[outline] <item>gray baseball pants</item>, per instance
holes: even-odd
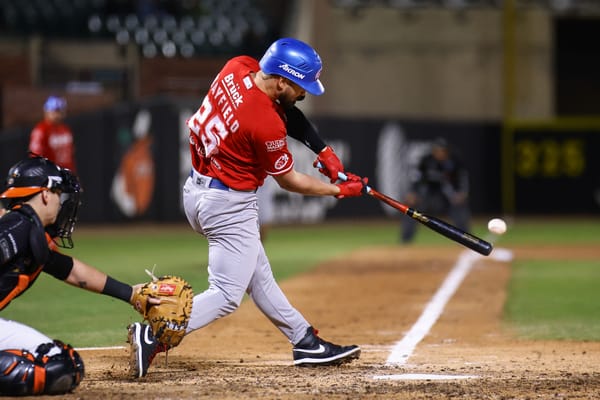
[[[186,216],[193,229],[208,239],[208,260],[209,288],[194,297],[192,313],[186,334],[200,328],[236,310],[243,300],[244,293],[247,293],[264,315],[293,343],[300,342],[310,324],[290,303],[275,280],[259,234],[257,198],[255,192],[246,192],[216,188],[211,178],[193,171],[183,186],[183,203]]]

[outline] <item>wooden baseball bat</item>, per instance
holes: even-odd
[[[455,226],[439,219],[422,213],[415,209],[409,207],[390,197],[383,194],[368,186],[364,187],[368,194],[405,214],[410,217],[416,220],[430,229],[460,244],[483,255],[488,256],[491,252],[493,248],[492,244],[480,238],[462,230]],[[340,180],[347,181],[347,176],[341,172],[337,174]],[[318,167],[322,167],[319,163]]]
[[[398,210],[436,232],[477,252],[483,255],[488,256],[491,252],[493,248],[490,243],[469,233],[464,231],[453,225],[434,217],[422,213],[401,203],[396,200],[385,195],[367,186],[366,190],[368,194]]]

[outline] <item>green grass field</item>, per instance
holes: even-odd
[[[600,280],[600,261],[591,262],[555,260],[515,262],[506,307],[506,319],[520,335],[530,338],[584,340],[600,340],[600,291],[598,287]]]
[[[564,260],[533,261],[527,260],[515,260],[506,309],[506,323],[524,336],[532,338],[551,338],[600,341],[600,259],[592,262],[570,261],[566,254]],[[153,225],[136,227],[126,226],[121,229],[79,227],[74,234],[75,248],[67,252],[125,282],[138,283],[150,279],[143,269],[155,269],[155,275],[172,274],[184,276],[198,293],[206,288],[207,245],[203,238],[184,225],[178,227]],[[58,338],[77,347],[124,345],[127,323],[139,320],[138,314],[129,306],[120,301],[74,288],[43,274],[34,286],[2,312],[2,317],[23,322],[54,338]],[[265,246],[277,279],[281,280],[314,267],[319,262],[340,256],[359,247],[396,245],[399,232],[397,221],[367,222],[344,222],[320,225],[300,225],[273,227]],[[496,245],[500,246],[579,243],[600,245],[600,219],[582,220],[535,220],[517,221]],[[458,245],[422,227],[413,246]],[[487,235],[484,220],[474,222],[473,233],[482,236]]]

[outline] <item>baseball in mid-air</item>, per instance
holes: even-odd
[[[507,229],[507,226],[505,221],[499,218],[493,218],[495,219],[491,219],[488,223],[488,230],[493,233],[496,234],[500,235],[505,233]]]

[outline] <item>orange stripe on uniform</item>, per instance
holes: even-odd
[[[23,274],[19,275],[17,285],[13,289],[5,298],[0,301],[0,311],[13,299],[26,290],[30,282],[38,276],[42,270],[42,267],[39,267],[36,271],[29,275],[25,275]]]
[[[36,394],[43,394],[44,392],[46,380],[46,370],[44,367],[35,365],[37,366],[34,366],[34,372],[33,393]]]
[[[17,362],[14,362],[8,366],[5,370],[1,371],[0,372],[4,375],[9,375],[11,372],[18,364]],[[10,352],[10,351],[11,350],[7,351]]]
[[[49,249],[53,251],[58,251],[58,247],[51,236],[46,232],[45,234]]]

